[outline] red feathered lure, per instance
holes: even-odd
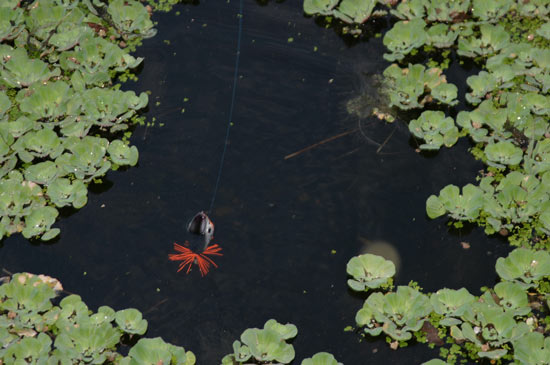
[[[180,253],[173,254],[169,254],[170,261],[182,261],[179,265],[178,272],[186,268],[186,274],[191,271],[194,262],[198,265],[201,276],[205,276],[209,271],[211,266],[218,267],[215,263],[209,256],[223,256],[220,252],[223,249],[216,244],[209,246],[210,241],[213,239],[214,229],[214,225],[205,212],[201,211],[195,215],[188,225],[187,230],[193,234],[199,236],[195,241],[194,247],[188,248],[193,245],[186,239],[184,246],[174,242],[174,249]]]

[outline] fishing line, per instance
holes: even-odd
[[[228,120],[226,130],[226,134],[224,142],[223,150],[221,156],[219,168],[213,193],[210,205],[208,212],[211,213],[213,208],[219,185],[222,173],[224,162],[226,152],[232,123],[232,117],[235,103],[238,74],[240,57],[240,53],[242,33],[243,11],[243,6],[244,0],[240,0],[239,12],[237,16],[239,20],[238,26],[237,49],[235,62],[232,93]]]

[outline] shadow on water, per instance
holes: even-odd
[[[481,286],[495,282],[494,261],[509,248],[476,228],[458,237],[449,234],[445,219],[429,220],[425,214],[425,199],[450,182],[460,186],[473,181],[481,166],[467,153],[468,140],[427,159],[410,148],[408,126],[401,124],[380,153],[358,133],[350,134],[288,160],[284,156],[361,124],[367,136],[380,144],[395,127],[373,119],[359,120],[345,112],[346,102],[362,90],[356,83],[358,64],[363,72],[380,73],[388,65],[381,59],[384,51],[380,37],[348,47],[331,29],[318,28],[312,19],[303,17],[300,1],[272,2],[263,7],[251,0],[245,2],[240,71],[232,128],[220,186],[211,217],[216,225],[215,242],[224,248],[219,267],[202,279],[196,267],[190,274],[176,273],[177,263],[167,261],[173,242],[185,240],[185,223],[198,211],[208,209],[217,175],[230,106],[236,46],[238,2],[201,2],[199,6],[180,6],[170,14],[157,15],[159,30],[157,37],[145,41],[137,54],[147,59],[138,84],[126,86],[151,91],[149,118],[157,117],[157,127],[137,127],[132,141],[140,150],[140,166],[125,171],[110,171],[104,185],[93,188],[87,205],[76,214],[68,214],[57,225],[63,232],[56,244],[32,246],[19,235],[6,239],[0,253],[0,261],[7,270],[43,273],[59,278],[67,290],[77,293],[94,309],[101,305],[138,308],[149,321],[148,337],[159,336],[196,353],[200,364],[217,364],[232,348],[232,343],[247,327],[261,327],[268,318],[296,324],[299,332],[294,342],[298,362],[319,351],[329,351],[345,364],[378,363],[393,364],[424,362],[436,354],[422,345],[391,352],[383,340],[365,341],[355,333],[342,331],[352,324],[365,296],[350,294],[346,285],[345,263],[353,256],[366,251],[385,255],[400,263],[395,283],[404,285],[413,279],[428,291],[443,287],[458,288],[464,286],[476,294]],[[465,251],[459,242],[469,241],[471,248]]]

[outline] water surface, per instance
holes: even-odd
[[[167,260],[174,241],[183,242],[186,222],[198,211],[208,209],[216,181],[230,107],[237,37],[238,2],[202,1],[197,5],[180,5],[170,14],[157,15],[159,35],[144,42],[137,55],[147,58],[139,82],[125,87],[151,91],[149,119],[157,118],[156,127],[137,127],[132,141],[141,151],[138,167],[109,173],[103,185],[90,194],[88,206],[60,220],[61,238],[50,244],[30,243],[18,235],[5,240],[0,251],[0,262],[7,270],[43,273],[59,278],[67,290],[79,294],[92,309],[105,304],[117,309],[134,307],[142,311],[149,322],[148,337],[162,336],[165,340],[195,352],[199,364],[217,364],[246,327],[261,327],[269,318],[298,325],[295,364],[319,351],[329,351],[345,364],[410,364],[423,362],[437,355],[425,346],[413,346],[394,352],[382,340],[363,340],[355,333],[345,332],[366,297],[347,290],[345,265],[351,257],[367,250],[385,253],[398,262],[397,285],[416,280],[426,291],[464,286],[477,295],[479,287],[495,283],[494,261],[509,250],[500,240],[488,239],[480,229],[466,229],[449,234],[445,219],[429,220],[425,214],[425,199],[451,182],[459,186],[473,181],[481,166],[467,153],[468,141],[430,156],[418,154],[405,124],[398,121],[395,127],[370,118],[360,120],[346,113],[345,102],[363,92],[373,92],[363,74],[379,74],[388,64],[381,58],[384,50],[380,37],[353,42],[303,16],[300,1],[272,2],[245,1],[239,79],[231,133],[212,218],[217,228],[214,242],[223,247],[224,256],[216,260],[220,267],[202,279],[196,269],[188,275],[176,272],[177,264]],[[358,131],[285,161],[284,156],[342,132],[359,127],[369,139],[381,143],[397,128],[381,152]],[[456,67],[450,81],[461,80],[461,70]],[[472,247],[465,251],[459,242],[468,241]]]

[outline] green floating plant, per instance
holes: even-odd
[[[341,0],[337,8],[333,12],[334,16],[347,23],[362,23],[369,19],[378,0]]]
[[[250,361],[257,361],[258,363],[273,362],[284,364],[288,364],[295,358],[294,347],[285,341],[294,338],[297,334],[297,328],[291,324],[282,325],[273,319],[269,319],[264,325],[264,329],[253,328],[245,330],[241,336],[241,340],[233,342],[233,348],[234,352],[225,356],[222,360],[223,365],[228,365],[250,363]]]
[[[145,38],[153,37],[156,33],[156,29],[153,28],[153,24],[147,11],[144,6],[136,2],[130,2],[122,0],[114,0],[110,2],[107,10],[118,29],[124,34],[128,36],[139,36]]]
[[[151,339],[140,339],[130,350],[127,357],[123,358],[120,362],[121,365],[135,365],[139,364],[148,365],[167,364],[192,365],[196,363],[196,356],[190,351],[185,351],[184,348],[166,343],[159,337]]]
[[[467,311],[470,310],[470,305],[477,299],[464,288],[457,290],[450,289],[444,288],[446,289],[441,289],[431,295],[430,302],[435,313],[436,313],[445,317],[439,321],[441,325],[449,326],[459,324],[463,321],[459,318]]]
[[[304,359],[301,363],[301,365],[343,365],[342,363],[338,362],[332,354],[324,352],[319,352],[311,357],[311,358]]]
[[[141,38],[154,35],[155,31],[147,8],[137,0],[111,1],[107,3],[95,0],[73,1],[43,0],[30,3],[9,0],[0,4],[0,149],[0,212],[0,238],[21,232],[26,237],[50,239],[59,234],[59,229],[51,227],[58,215],[57,208],[68,206],[79,208],[86,204],[88,183],[105,175],[112,168],[137,165],[138,150],[114,135],[137,121],[138,112],[148,104],[147,94],[119,90],[119,85],[113,85],[116,77],[126,78],[143,60],[130,55],[129,51]],[[12,190],[3,194],[8,187]]]
[[[529,326],[523,322],[516,322],[513,311],[507,311],[497,304],[488,292],[480,300],[472,303],[469,310],[462,315],[463,323],[459,326],[455,325],[451,327],[450,331],[453,338],[458,341],[463,341],[467,340],[474,344],[477,348],[477,355],[481,357],[486,357],[492,359],[499,359],[508,353],[508,344],[524,335],[530,331]]]
[[[340,0],[304,0],[303,4],[304,12],[309,15],[314,15],[316,14],[329,16],[333,14],[333,10],[338,4]]]
[[[498,258],[496,265],[496,270],[498,274],[503,280],[512,281],[516,283],[525,289],[536,286],[536,281],[548,276],[550,276],[550,254],[545,251],[534,251],[524,248],[516,248],[505,258]]]
[[[499,25],[483,24],[478,27],[482,36],[478,37],[474,36],[466,37],[459,37],[458,42],[458,48],[457,53],[462,56],[472,57],[481,56],[487,56],[495,54],[500,50],[506,47],[510,44],[510,36],[502,26]]]
[[[376,336],[383,332],[395,340],[404,341],[411,339],[413,331],[419,331],[427,317],[432,310],[429,298],[415,289],[405,286],[399,286],[396,291],[384,295],[378,292],[370,295],[365,302],[361,310],[356,313],[356,323],[360,327],[369,335]]]
[[[334,17],[348,24],[360,24],[366,22],[370,17],[384,15],[385,11],[374,11],[375,7],[379,1],[377,0],[304,0],[303,5],[304,12],[309,15],[317,15],[329,17]],[[362,31],[357,30],[359,34]]]
[[[417,64],[413,65],[409,64],[409,68],[401,68],[395,64],[391,64],[384,72],[388,89],[388,94],[390,98],[390,106],[396,106],[401,109],[406,110],[410,109],[421,108],[428,102],[433,101],[434,98],[438,101],[445,104],[452,105],[456,104],[456,86],[447,83],[441,69],[437,68],[431,68],[427,69],[422,65]]]
[[[391,53],[384,54],[385,59],[391,62],[398,60],[401,60],[414,49],[421,47],[427,41],[428,36],[425,30],[426,23],[422,19],[417,18],[410,20],[397,22],[392,29],[387,32],[384,37],[383,42],[386,47]]]
[[[522,364],[543,364],[548,363],[548,359],[550,359],[550,337],[545,337],[542,333],[536,332],[531,332],[513,341],[514,355],[514,359],[518,361]]]
[[[348,280],[348,286],[356,291],[365,291],[369,289],[374,289],[382,286],[386,286],[391,283],[392,278],[395,274],[395,266],[393,262],[385,259],[383,257],[371,254],[365,254],[363,255],[353,257],[347,264],[347,273],[353,278]]]
[[[472,10],[473,16],[477,17],[480,21],[494,21],[503,16],[509,11],[514,4],[514,0],[493,0],[489,1],[481,0],[472,0]]]
[[[143,319],[141,314],[137,309],[131,308],[116,312],[115,319],[118,326],[125,332],[131,334],[135,334],[142,335],[146,332],[147,328],[147,321]]]
[[[0,286],[0,360],[8,364],[14,363],[59,364],[144,364],[157,365],[161,362],[165,364],[174,364],[193,365],[196,361],[194,354],[180,347],[168,344],[159,338],[149,339],[141,339],[128,351],[128,356],[124,357],[116,351],[124,332],[133,336],[145,333],[146,323],[136,309],[129,309],[116,312],[112,308],[101,306],[96,313],[92,313],[78,295],[70,295],[62,299],[57,307],[51,301],[63,287],[56,279],[45,276],[23,273],[13,275],[9,281]]]
[[[478,187],[471,184],[468,184],[462,188],[462,194],[460,194],[460,189],[454,185],[448,185],[441,190],[439,196],[431,195],[426,202],[426,211],[428,216],[433,219],[448,213],[453,219],[471,221],[477,219],[483,204],[483,191]]]
[[[515,146],[512,142],[508,141],[499,141],[501,142],[491,143],[486,146],[484,151],[487,158],[487,164],[494,167],[503,168],[507,165],[517,165],[522,161],[523,157],[523,152],[520,147]]]
[[[440,111],[424,111],[418,119],[411,120],[409,124],[409,129],[413,135],[425,141],[426,142],[418,147],[423,150],[438,150],[443,145],[450,147],[455,144],[458,139],[458,130],[452,118],[446,117],[444,113]]]

